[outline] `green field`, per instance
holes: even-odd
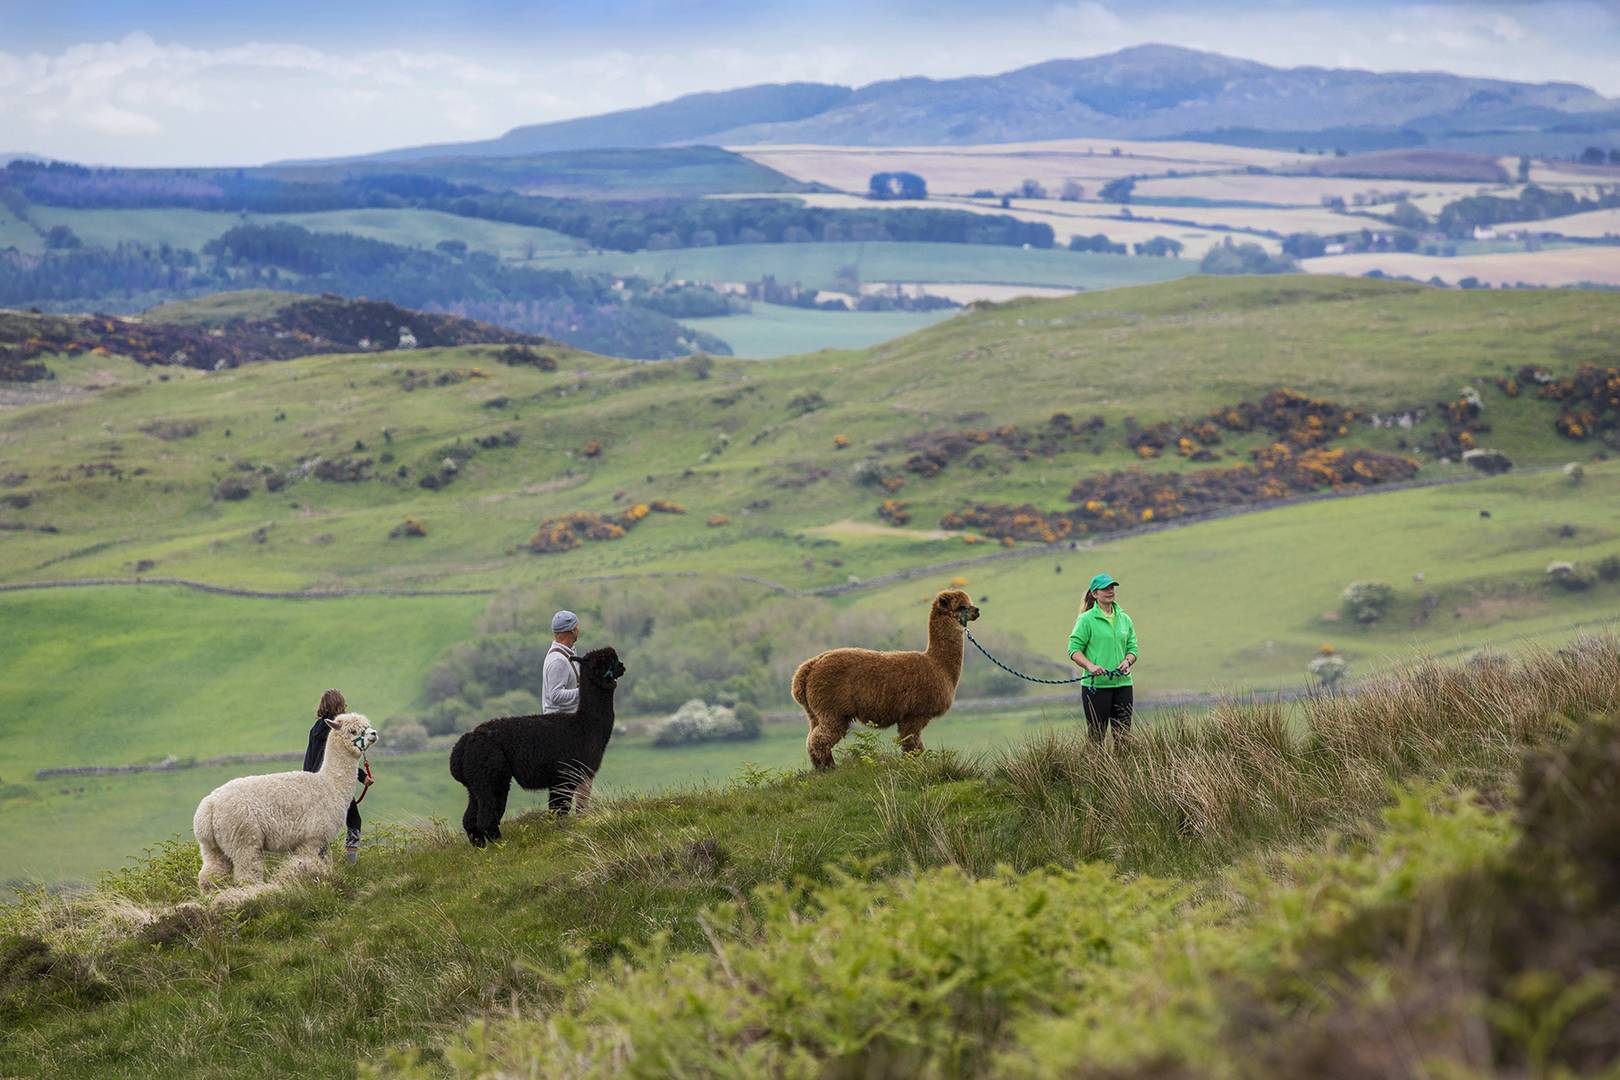
[[[755,302],[748,313],[725,316],[682,320],[684,325],[718,336],[732,347],[734,357],[750,359],[765,359],[826,349],[858,349],[898,338],[951,317],[957,312],[947,309],[929,312],[831,312]]]
[[[125,242],[196,250],[237,225],[293,224],[317,232],[348,233],[403,246],[430,248],[443,241],[463,241],[470,249],[490,252],[504,259],[517,261],[575,251],[582,247],[578,241],[552,230],[483,220],[423,209],[363,209],[290,214],[238,213],[183,209],[115,210],[67,208],[41,205],[30,207],[30,213],[41,229],[65,224],[88,246],[112,247]]]
[[[43,236],[29,222],[20,218],[7,207],[0,203],[0,250],[12,248],[25,255],[38,255],[44,250]]]
[[[1567,592],[1547,583],[1546,566],[1555,560],[1594,566],[1605,558],[1620,560],[1620,463],[1594,466],[1580,489],[1556,471],[1311,503],[1023,558],[951,570],[856,594],[855,607],[890,611],[916,606],[958,574],[981,603],[983,624],[1018,633],[1032,649],[1061,657],[1089,576],[1103,569],[1121,580],[1119,601],[1134,618],[1142,648],[1136,691],[1145,697],[1307,686],[1306,664],[1328,643],[1350,663],[1350,678],[1364,678],[1419,654],[1456,658],[1486,646],[1508,649],[1556,641],[1577,624],[1613,627],[1620,618],[1620,580],[1596,583],[1589,591]],[[1391,613],[1366,628],[1339,616],[1340,593],[1352,581],[1377,581],[1393,586],[1398,597]]]
[[[560,257],[548,264],[583,271],[604,271],[648,278],[731,282],[756,281],[767,275],[815,289],[835,289],[840,269],[854,266],[862,282],[985,283],[1095,289],[1168,281],[1197,271],[1192,261],[1144,257],[1125,257],[1051,249],[1027,249],[998,245],[880,242],[830,242],[798,244],[747,244],[628,253],[606,253]]]
[[[795,192],[806,186],[780,172],[713,145],[558,151],[505,157],[461,155],[405,161],[349,162],[335,165],[269,166],[265,171],[279,178],[307,181],[333,181],[355,176],[412,174],[498,190],[510,190],[553,197],[609,198],[622,199],[696,197],[715,194]]]

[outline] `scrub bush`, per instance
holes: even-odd
[[[677,746],[703,742],[745,740],[757,738],[760,730],[757,710],[754,711],[752,724],[742,720],[735,709],[718,704],[710,705],[698,698],[686,702],[670,716],[660,722],[652,729],[654,745],[661,747]]]
[[[1375,622],[1386,614],[1394,602],[1395,596],[1393,588],[1387,584],[1379,582],[1353,582],[1344,591],[1341,602],[1341,614],[1363,625]]]

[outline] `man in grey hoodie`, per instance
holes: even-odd
[[[579,703],[579,686],[574,648],[579,636],[579,620],[576,614],[566,609],[554,613],[551,624],[554,639],[544,659],[541,707],[543,714],[571,714],[577,712]]]

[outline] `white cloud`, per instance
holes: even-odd
[[[1072,3],[1060,3],[1049,12],[1048,21],[1061,30],[1080,32],[1093,35],[1107,35],[1119,32],[1124,26],[1123,22],[1104,5],[1093,0],[1079,0]]]
[[[98,102],[79,114],[78,121],[90,129],[117,136],[136,135],[160,135],[163,131],[162,125],[152,117],[121,108],[106,102]]]
[[[289,156],[348,153],[434,139],[487,136],[532,118],[535,105],[553,113],[560,106],[555,96],[526,92],[524,73],[444,52],[389,49],[340,55],[297,43],[252,42],[211,50],[155,41],[150,35],[134,32],[117,41],[78,44],[53,55],[0,53],[0,144],[78,160],[140,164],[248,163]],[[238,117],[255,113],[253,126],[239,124]]]

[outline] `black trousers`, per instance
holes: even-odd
[[[1101,742],[1111,723],[1116,736],[1129,734],[1131,726],[1134,706],[1133,686],[1122,686],[1111,688],[1082,687],[1083,701],[1090,738]]]

